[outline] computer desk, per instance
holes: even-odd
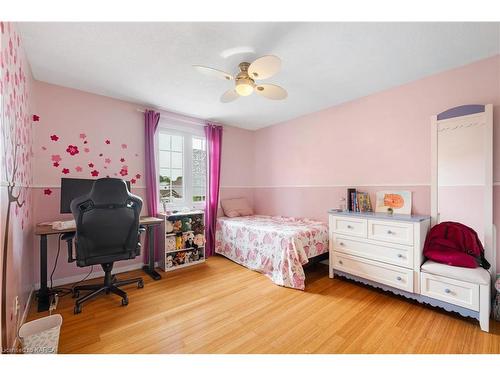
[[[50,293],[47,283],[47,239],[49,235],[58,235],[62,233],[74,232],[77,228],[73,227],[62,229],[53,229],[51,225],[45,225],[37,224],[35,228],[35,235],[40,235],[40,288],[37,294],[38,302],[38,312],[44,311],[48,311],[50,303],[49,293]],[[148,265],[143,265],[143,271],[155,280],[161,279],[161,275],[154,270],[154,262],[155,258],[154,253],[154,228],[162,223],[163,219],[152,217],[140,217],[140,225],[146,227],[149,248],[148,255]]]

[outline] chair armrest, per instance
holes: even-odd
[[[61,240],[63,240],[67,242],[68,264],[69,263],[73,262],[77,259],[73,258],[73,240],[75,236],[76,232],[69,232],[62,235]]]

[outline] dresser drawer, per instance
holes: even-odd
[[[408,268],[413,268],[413,247],[395,244],[382,244],[379,242],[368,240],[358,239],[340,235],[335,235],[333,241],[333,249],[336,251],[351,255],[358,256],[391,264]]]
[[[479,285],[435,275],[422,272],[421,275],[421,294],[433,298],[456,305],[470,309],[475,311],[479,311]]]
[[[330,266],[335,269],[383,284],[407,291],[413,292],[413,271],[399,267],[355,257],[349,255],[345,255],[335,252],[332,256],[333,265]]]
[[[375,240],[407,245],[413,245],[414,241],[413,230],[413,224],[411,223],[394,222],[374,220],[368,220],[368,238]]]
[[[335,233],[366,238],[367,236],[367,220],[365,219],[348,218],[332,216],[330,218],[330,226],[331,230]]]

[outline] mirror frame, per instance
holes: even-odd
[[[452,108],[431,117],[431,226],[437,224],[439,219],[438,204],[438,130],[439,122],[445,120],[449,121],[455,118],[460,121],[466,121],[468,118],[483,121],[485,126],[484,138],[485,152],[485,185],[484,208],[484,237],[485,257],[491,263],[490,273],[494,282],[496,275],[496,229],[493,223],[493,104],[485,105],[465,105]]]

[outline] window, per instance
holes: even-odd
[[[206,194],[206,180],[207,166],[206,143],[204,136],[175,130],[161,129],[158,137],[159,181],[159,195],[161,204],[171,206],[189,206],[204,205]]]

